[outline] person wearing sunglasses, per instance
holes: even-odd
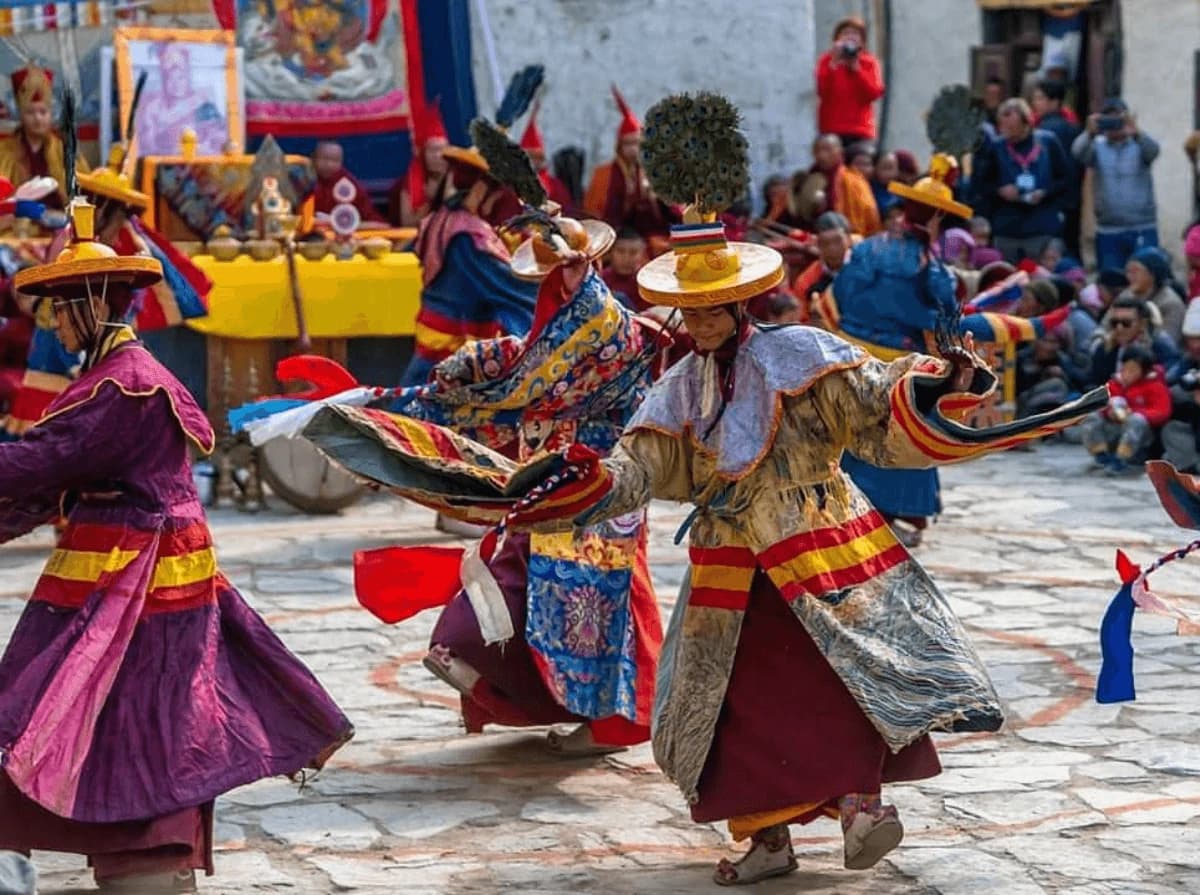
[[[1098,386],[1108,381],[1115,375],[1125,349],[1135,344],[1150,350],[1155,363],[1167,369],[1179,359],[1179,349],[1160,328],[1161,318],[1153,306],[1130,296],[1123,296],[1114,303],[1107,315],[1092,353],[1091,384]]]

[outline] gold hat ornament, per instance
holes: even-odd
[[[72,240],[52,262],[21,270],[16,273],[14,283],[17,290],[28,295],[42,296],[59,294],[66,287],[79,285],[91,278],[127,283],[133,288],[144,288],[158,283],[162,278],[162,265],[154,258],[139,256],[120,256],[111,248],[95,240],[94,224],[95,207],[84,198],[76,198],[70,208],[73,231]]]
[[[77,176],[78,185],[84,191],[95,196],[116,201],[138,212],[144,211],[149,207],[150,199],[148,195],[133,188],[128,175],[123,170],[126,152],[125,147],[115,143],[110,150],[108,165],[89,172],[80,172]]]
[[[973,216],[973,208],[953,199],[953,186],[957,179],[959,169],[958,164],[953,156],[943,153],[937,153],[932,157],[928,176],[918,180],[916,184],[910,186],[895,180],[889,183],[888,188],[890,192],[901,197],[968,220]]]
[[[550,222],[556,232],[535,228],[534,234],[522,242],[513,253],[510,265],[514,274],[520,278],[532,281],[542,279],[563,260],[558,253],[563,249],[583,252],[592,261],[602,258],[611,248],[616,238],[615,230],[605,222],[589,219],[580,221],[570,218],[555,215],[550,217]]]
[[[34,296],[58,295],[67,288],[88,285],[93,277],[106,282],[128,283],[132,288],[145,288],[162,280],[162,265],[154,258],[139,256],[120,256],[111,248],[95,240],[95,206],[79,195],[76,173],[77,137],[75,126],[75,105],[72,91],[68,88],[63,93],[63,156],[67,195],[71,197],[68,210],[72,227],[72,239],[53,261],[16,272],[13,283],[18,292]]]
[[[107,165],[91,172],[77,174],[77,182],[80,189],[95,196],[115,201],[136,212],[142,212],[149,208],[150,198],[147,194],[134,188],[132,184],[131,176],[136,158],[134,149],[136,145],[135,136],[137,113],[149,73],[142,71],[137,81],[126,124],[124,142],[114,143],[110,149]]]
[[[642,150],[644,167],[655,193],[666,201],[686,205],[682,224],[670,227],[671,251],[651,261],[641,268],[636,276],[641,297],[654,304],[683,308],[709,307],[747,300],[775,287],[784,279],[785,269],[781,253],[763,245],[728,241],[718,214],[746,193],[749,182],[747,143],[740,130],[740,114],[728,99],[713,93],[670,95],[647,112]]]

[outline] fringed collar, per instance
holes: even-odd
[[[824,375],[866,363],[866,353],[826,331],[802,326],[754,326],[748,339],[740,347],[735,360],[735,385],[733,395],[722,411],[718,407],[706,413],[702,407],[704,363],[695,353],[674,365],[652,390],[629,425],[629,432],[644,428],[679,438],[686,433],[700,449],[716,456],[716,472],[726,478],[739,479],[750,473],[769,452],[778,427],[783,397],[803,392]]]

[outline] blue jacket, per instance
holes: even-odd
[[[991,218],[994,237],[1027,238],[1041,236],[1058,236],[1062,229],[1062,210],[1069,197],[1071,168],[1066,152],[1055,135],[1049,131],[1035,130],[1023,141],[1011,147],[1002,136],[987,143],[978,155],[972,187],[981,206],[977,212]],[[1036,205],[1002,198],[998,192],[1002,187],[1015,184],[1023,169],[1020,158],[1028,159],[1028,172],[1034,176],[1034,189],[1045,191],[1044,199]]]
[[[853,249],[849,260],[838,274],[833,285],[840,316],[840,328],[854,339],[895,349],[924,351],[924,331],[936,330],[940,321],[951,319],[957,310],[954,276],[940,261],[933,259],[922,268],[922,245],[912,236],[895,237],[884,234],[865,239]]]
[[[1060,112],[1055,111],[1042,116],[1038,124],[1039,129],[1053,133],[1058,139],[1067,161],[1068,178],[1062,206],[1064,210],[1079,209],[1081,204],[1083,170],[1072,154],[1073,143],[1081,131],[1079,127],[1073,124]]]

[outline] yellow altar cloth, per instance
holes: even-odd
[[[359,255],[342,262],[330,255],[316,262],[296,257],[304,313],[309,335],[314,338],[341,338],[413,335],[421,288],[420,266],[414,253],[394,252],[374,261]],[[289,339],[298,335],[286,260],[281,256],[269,261],[256,261],[244,254],[229,262],[221,262],[209,255],[196,255],[192,260],[211,278],[215,286],[209,296],[209,316],[186,321],[188,326],[207,335],[241,339]]]

